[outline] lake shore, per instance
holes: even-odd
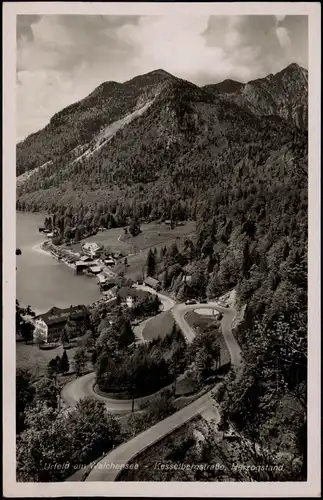
[[[51,256],[52,258],[52,254],[47,250],[46,250],[43,248],[44,242],[36,244],[32,248],[32,250],[35,252],[42,253],[40,254]]]
[[[17,259],[16,268],[16,298],[23,307],[29,305],[37,313],[44,313],[54,306],[61,308],[66,308],[73,304],[92,304],[103,297],[96,280],[82,273],[76,274],[74,265],[67,261],[77,260],[68,257],[69,246],[64,251],[63,247],[52,248],[50,242],[47,248],[47,239],[45,235],[39,232],[39,227],[43,225],[44,218],[42,214],[36,213],[16,212],[16,247],[21,249],[22,254]],[[53,249],[54,253],[49,250]]]
[[[54,258],[60,262],[64,263],[65,264],[69,267],[75,270],[75,264],[67,261],[66,258],[62,257],[55,253],[56,249],[50,248],[46,248],[46,245],[47,241],[37,244],[32,247],[32,250],[39,253],[47,255]],[[68,252],[68,250],[64,249],[64,252]],[[59,249],[56,251],[59,252]],[[53,248],[53,244],[51,244],[52,246]]]

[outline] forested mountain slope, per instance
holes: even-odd
[[[52,159],[63,157],[74,149],[88,143],[102,128],[119,119],[136,105],[140,99],[147,97],[145,91],[149,92],[149,88],[155,88],[174,77],[163,71],[158,70],[147,75],[139,76],[123,84],[115,82],[105,82],[98,87],[86,98],[65,108],[53,116],[47,126],[38,132],[31,135],[17,145],[17,175],[41,165]]]
[[[307,129],[308,102],[308,71],[294,63],[289,66],[275,75],[271,74],[266,77],[251,81],[246,84],[230,80],[226,80],[221,83],[204,87],[209,91],[224,93],[238,104],[246,108],[258,116],[264,116],[277,115],[295,124],[298,128]]]
[[[203,89],[160,70],[138,77],[124,84],[109,82],[103,84],[85,99],[66,108],[52,118],[49,125],[39,132],[30,136],[17,146],[17,173],[43,166],[18,183],[18,208],[33,210],[45,209],[52,211],[69,206],[69,211],[78,212],[81,206],[94,207],[101,212],[117,213],[116,203],[130,215],[128,205],[136,201],[136,211],[141,215],[155,217],[171,217],[170,209],[178,210],[180,203],[183,217],[192,217],[199,197],[205,197],[204,190],[215,183],[218,192],[224,193],[223,189],[231,189],[242,175],[240,170],[248,170],[252,157],[258,165],[251,171],[243,174],[261,182],[272,178],[269,167],[259,180],[256,173],[274,150],[279,157],[282,146],[291,147],[302,140],[304,134],[291,123],[275,115],[261,116],[250,111],[250,105],[238,105],[230,94],[213,92],[211,86]],[[181,200],[174,204],[169,198]]]

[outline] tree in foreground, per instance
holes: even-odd
[[[56,381],[57,376],[60,372],[60,367],[61,361],[59,356],[57,356],[57,357],[50,360],[47,366],[47,373],[49,378],[55,378]]]
[[[35,394],[35,389],[33,385],[34,380],[33,376],[30,371],[23,369],[17,369],[16,372],[16,431],[18,435],[24,428],[24,413],[27,406],[33,401]]]
[[[33,339],[33,335],[35,328],[35,326],[31,323],[28,321],[23,321],[21,325],[21,335],[23,338],[26,344],[32,340]]]
[[[61,360],[60,364],[60,368],[61,372],[65,374],[66,373],[69,371],[69,361],[67,353],[65,349],[64,350]]]
[[[34,384],[35,390],[35,398],[45,403],[49,407],[56,409],[57,407],[57,402],[58,390],[52,379],[48,377],[43,377]]]
[[[70,344],[70,338],[66,328],[65,327],[62,331],[60,338],[61,343],[63,346],[66,345]]]
[[[30,322],[26,316],[30,316],[34,317],[35,315],[30,306],[26,308],[21,307],[18,300],[16,300],[16,334],[20,334],[26,344],[32,340],[35,328],[34,324]]]
[[[74,338],[78,336],[80,332],[79,328],[76,322],[70,318],[69,318],[65,326],[64,330],[66,333],[66,337],[64,338],[68,338],[70,343],[70,339]]]
[[[38,482],[55,481],[62,481],[73,473],[73,465],[88,464],[102,455],[121,442],[121,432],[119,424],[112,415],[108,414],[104,403],[90,398],[85,398],[77,403],[76,407],[65,412],[58,412],[40,400],[28,411],[26,419],[28,427],[19,437],[17,441],[17,475],[18,481],[34,481]],[[56,467],[49,467],[55,464]],[[47,467],[42,466],[47,463]]]
[[[172,401],[172,395],[170,390],[164,389],[148,403],[147,412],[147,418],[155,423],[165,418],[170,415],[174,412],[174,407]]]
[[[77,452],[79,462],[88,462],[96,458],[113,447],[121,441],[121,433],[119,424],[112,415],[107,412],[105,404],[92,398],[88,397],[81,400],[76,404],[73,421],[75,422],[74,442]]]
[[[129,227],[129,233],[134,237],[136,236],[141,232],[140,223],[138,218],[134,217],[131,221]]]
[[[156,260],[154,252],[150,249],[147,256],[147,264],[146,262],[147,274],[149,276],[154,276],[156,268]]]
[[[45,341],[44,338],[44,336],[39,332],[37,332],[34,337],[34,341],[36,345],[37,345],[40,350],[41,346],[42,345],[43,345]]]
[[[120,350],[130,345],[135,341],[135,337],[130,321],[121,311],[117,316],[114,324],[113,325],[113,336],[118,339],[118,346]]]
[[[83,372],[85,368],[87,362],[87,358],[86,353],[84,348],[80,347],[75,353],[74,358],[74,369],[78,376],[80,376]]]

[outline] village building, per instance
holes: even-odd
[[[81,256],[75,263],[75,269],[76,273],[78,273],[82,272],[95,264],[91,257],[87,256]]]
[[[102,268],[103,267],[99,266],[94,265],[96,266],[91,266],[87,268],[88,272],[91,274],[97,275],[101,273],[102,269]]]
[[[103,245],[98,245],[97,243],[93,242],[87,242],[83,244],[82,248],[82,252],[87,256],[94,258],[96,258],[98,255],[103,249]]]
[[[156,290],[160,290],[161,288],[161,283],[157,279],[147,276],[144,281],[144,285],[148,286]]]
[[[150,295],[149,292],[148,292],[130,287],[121,287],[118,292],[118,295],[120,299],[121,303],[125,303],[128,307],[130,309],[134,307],[138,301],[142,300]]]
[[[34,321],[35,328],[34,333],[34,341],[40,336],[44,342],[51,342],[57,340],[60,336],[68,320],[70,319],[75,322],[80,327],[80,331],[86,325],[89,319],[89,311],[83,304],[78,306],[71,306],[70,308],[62,309],[55,307],[51,308],[48,312],[37,316]]]
[[[113,277],[109,277],[108,275],[106,282],[101,284],[100,283],[101,290],[106,291],[113,288],[113,287],[120,288],[122,284],[122,280],[121,278]]]
[[[117,301],[118,287],[119,286],[113,286],[104,290],[104,285],[103,288],[104,291],[102,292],[105,298],[108,300],[116,299]]]
[[[115,265],[115,261],[112,257],[108,257],[110,258],[104,260],[104,264],[108,266],[113,266]]]
[[[99,285],[103,285],[107,282],[108,278],[105,274],[101,272],[97,276],[98,283]]]
[[[88,268],[92,263],[81,261],[83,260],[79,260],[75,262],[75,271],[77,274],[82,272]]]
[[[87,255],[84,255],[80,257],[80,261],[85,262],[92,262],[92,258],[91,257]]]

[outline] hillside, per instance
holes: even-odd
[[[224,93],[241,106],[249,110],[257,116],[279,116],[290,122],[295,124],[299,129],[307,129],[308,111],[308,71],[294,63],[276,74],[271,74],[266,77],[251,81],[246,84],[230,80],[226,80],[220,83],[203,87],[210,92],[217,93]]]
[[[149,89],[162,84],[173,77],[165,72],[158,70],[147,75],[139,76],[123,84],[115,82],[105,82],[98,87],[86,98],[65,108],[53,116],[47,126],[38,132],[31,135],[17,145],[17,175],[37,167],[49,161],[67,154],[77,155],[75,148],[83,147],[104,127],[117,120],[138,104],[138,100],[148,97]]]
[[[251,154],[257,157],[257,150],[261,157],[273,151],[279,152],[282,146],[299,140],[302,134],[293,124],[282,119],[273,112],[268,116],[260,116],[260,111],[256,113],[250,103],[241,105],[241,91],[250,94],[249,86],[259,85],[252,82],[236,93],[213,92],[211,86],[202,89],[188,82],[176,78],[161,70],[137,77],[123,84],[108,82],[100,86],[85,99],[64,109],[55,115],[44,129],[30,136],[17,146],[17,173],[28,172],[17,180],[18,198],[18,208],[33,210],[44,210],[55,211],[59,207],[69,206],[72,210],[104,203],[103,211],[117,212],[116,203],[131,205],[133,200],[146,215],[168,217],[175,198],[186,206],[187,216],[192,217],[192,200],[213,182],[222,181],[224,172],[236,178],[235,163],[242,160],[247,161]],[[165,199],[162,209],[150,205],[164,186],[168,188],[172,203]],[[290,102],[295,98],[293,93],[289,98]],[[224,181],[230,186],[229,178]]]
[[[235,93],[245,86],[244,85],[244,84],[240,82],[229,79],[228,79],[216,84],[210,84],[203,87],[205,90],[227,94]]]

